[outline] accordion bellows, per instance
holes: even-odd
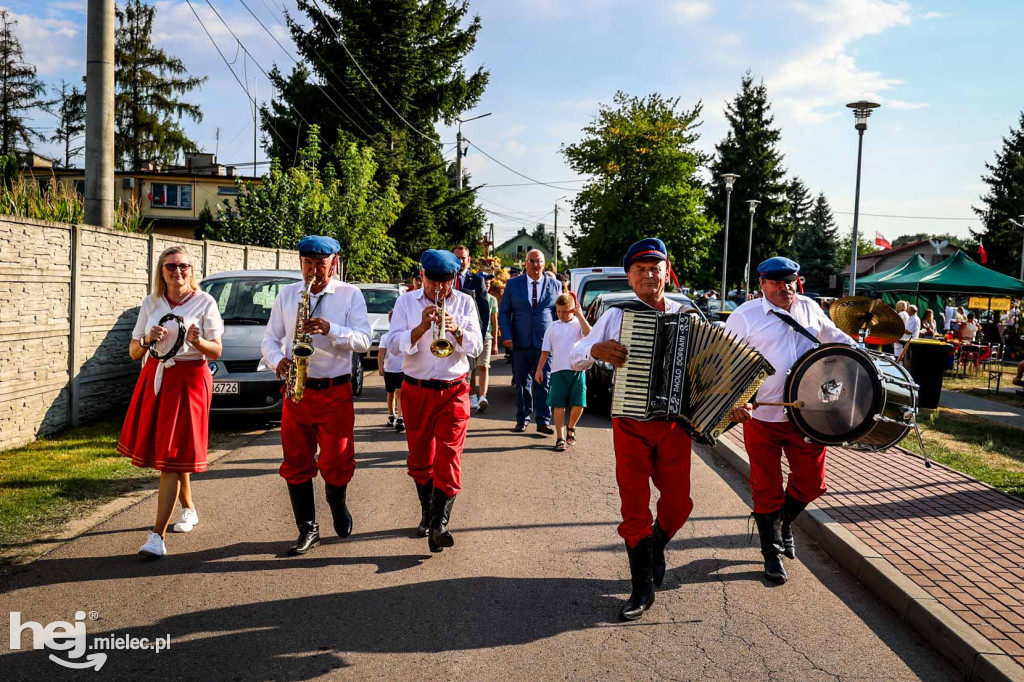
[[[626,363],[615,371],[611,413],[613,417],[625,417],[641,420],[676,420],[697,441],[713,444],[730,425],[730,412],[734,406],[747,403],[774,370],[760,352],[694,314],[686,312],[667,314],[656,311],[624,309],[619,341],[629,349]]]

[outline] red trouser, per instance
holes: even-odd
[[[461,458],[466,436],[470,414],[469,385],[464,380],[443,390],[421,387],[404,382],[401,391],[401,406],[406,425],[406,431],[409,453],[407,460],[408,474],[421,486],[432,478],[435,487],[441,489],[448,498],[461,491]]]
[[[685,523],[693,508],[690,492],[691,439],[679,425],[669,421],[654,421],[642,422],[627,418],[612,418],[617,477],[623,521],[618,527],[618,532],[631,548],[650,534],[653,520],[650,510],[650,479],[661,493],[657,503],[658,523],[670,538]]]
[[[775,512],[783,506],[785,499],[782,486],[781,456],[784,452],[789,464],[790,473],[786,489],[790,496],[801,502],[810,503],[825,492],[825,446],[805,442],[802,436],[790,422],[768,422],[754,419],[744,424],[744,441],[751,465],[750,479],[755,513],[764,514]]]
[[[336,486],[347,485],[352,478],[356,465],[353,435],[354,423],[354,410],[351,383],[320,390],[306,389],[300,402],[296,403],[286,398],[284,402],[281,426],[281,433],[284,457],[279,473],[290,484],[300,484],[316,477],[318,468],[326,483]],[[316,457],[318,445],[321,453]]]

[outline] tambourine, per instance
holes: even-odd
[[[171,349],[165,354],[159,354],[152,343],[149,347],[149,353],[151,357],[161,362],[163,362],[175,356],[185,342],[186,332],[183,317],[169,313],[163,316],[158,322],[158,326],[163,326],[165,322],[175,320],[178,324],[178,328],[177,337]]]

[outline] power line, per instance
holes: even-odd
[[[244,0],[239,0],[243,6],[257,22],[260,26],[274,41],[278,46],[295,64],[299,64],[298,60],[283,46],[253,11]],[[316,48],[310,45],[311,49],[324,66],[343,84],[342,79],[335,73],[333,69]],[[369,127],[372,127],[371,123],[364,118],[357,108],[346,102],[354,114]],[[326,79],[327,83],[344,103],[345,97],[333,84],[330,79]],[[338,107],[340,112],[356,125],[368,137],[370,136],[344,112]],[[366,105],[348,88],[350,93],[365,107]],[[298,27],[297,28],[304,36],[309,34]],[[318,88],[322,89],[319,85],[315,84]]]
[[[331,23],[331,18],[329,18],[319,4],[318,0],[313,0],[313,3],[323,18],[326,24],[332,31],[344,50],[365,80],[373,89],[393,113],[410,129],[425,139],[435,144],[439,144],[439,140],[424,133],[411,124],[385,97],[373,82],[369,78],[361,66],[349,50],[344,40]]]
[[[542,185],[552,186],[552,183],[574,183],[589,182],[585,179],[573,179],[575,180],[536,182],[503,184],[496,184],[486,183],[477,187],[477,189],[511,187],[518,187]],[[581,191],[579,190],[569,190],[572,191]],[[555,188],[558,189],[566,189],[564,188]]]
[[[475,148],[485,156],[509,171],[519,176],[536,184],[543,185],[564,191],[579,192],[580,190],[571,188],[561,187],[534,179],[510,167],[492,156],[465,137],[463,139],[471,146]]]
[[[480,201],[485,202],[520,215],[525,218],[544,217],[554,212],[552,208],[544,212],[537,212],[529,213],[500,203],[490,199],[479,198]]]
[[[903,215],[873,214],[860,212],[859,215],[863,216],[888,218],[911,219],[942,220],[969,221],[978,221],[978,218],[938,217],[934,216],[911,216]],[[833,213],[843,215],[853,215],[853,212],[837,211],[833,211]]]

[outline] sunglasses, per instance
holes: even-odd
[[[166,263],[162,265],[166,271],[171,272],[178,270],[183,273],[188,271],[191,267],[191,265],[187,263]]]

